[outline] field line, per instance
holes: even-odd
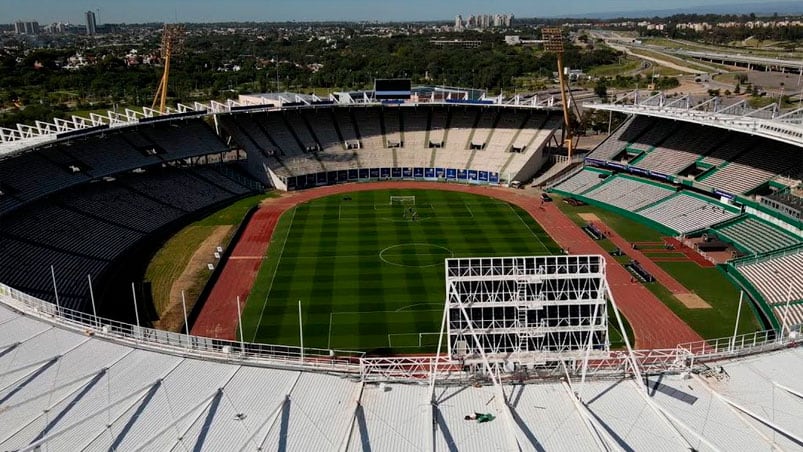
[[[520,215],[518,211],[516,211],[509,203],[508,206],[513,212],[520,220],[522,223],[531,233],[538,241],[541,246],[544,250],[544,251],[548,250],[548,249],[541,239],[538,236],[524,220]]]
[[[381,310],[379,311],[345,311],[333,312],[329,315],[364,314],[392,313],[406,312],[405,311],[395,310],[392,311],[388,310]],[[433,309],[431,310],[417,310],[411,312],[443,312],[443,309]],[[401,309],[409,307],[407,306]],[[435,304],[433,303],[427,303],[430,304]]]
[[[471,216],[471,218],[474,218],[473,212],[472,211],[468,204],[468,203],[463,202],[466,208]]]
[[[279,267],[286,244],[288,238],[292,227],[297,209],[294,207],[290,222],[278,257],[276,263],[271,279],[260,314],[256,328],[251,342],[255,342],[256,338],[268,301],[274,280]]]

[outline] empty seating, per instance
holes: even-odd
[[[797,253],[765,259],[737,265],[736,270],[742,274],[761,294],[768,304],[783,304],[788,300],[796,301],[803,299],[803,260],[803,250],[799,250]]]
[[[637,214],[653,220],[681,234],[699,230],[735,217],[739,214],[734,212],[713,201],[709,201],[684,193],[680,193],[659,203],[637,211]]]
[[[10,196],[22,201],[30,201],[63,188],[86,181],[90,178],[82,172],[72,172],[65,168],[61,168],[47,160],[37,153],[29,153],[0,161],[0,186],[5,196]],[[19,204],[11,204],[10,207]]]
[[[167,168],[118,176],[117,180],[84,184],[62,192],[46,200],[32,202],[23,208],[3,216],[0,231],[0,280],[11,286],[51,301],[55,301],[50,266],[55,270],[61,306],[77,309],[86,309],[88,301],[87,275],[92,275],[93,280],[102,280],[106,273],[120,258],[147,236],[190,213],[201,211],[222,202],[233,200],[251,191],[211,167]]]
[[[739,194],[747,192],[767,182],[776,176],[803,163],[803,157],[797,147],[776,142],[766,139],[757,139],[748,151],[735,158],[732,162],[726,163],[709,176],[698,182],[730,193]]]
[[[795,245],[801,243],[803,240],[769,224],[751,217],[748,217],[742,220],[736,221],[715,229],[716,233],[725,239],[733,242],[741,248],[746,251],[753,254],[760,254]]]
[[[721,139],[718,131],[702,128],[698,130],[698,126],[690,124],[684,124],[674,133],[661,144],[636,163],[635,166],[664,174],[676,174],[692,164],[717,144]]]
[[[623,177],[616,176],[608,179],[605,183],[583,194],[586,197],[627,210],[633,211],[656,202],[673,194],[674,190],[670,188]]]
[[[300,143],[304,151],[309,152],[318,150],[319,145],[309,128],[301,113],[297,110],[287,111],[284,116],[291,131]]]
[[[303,112],[305,122],[313,127],[314,132],[323,151],[337,151],[343,149],[344,146],[339,137],[330,111],[325,109],[311,109]]]
[[[637,116],[628,120],[618,128],[587,157],[603,160],[611,160],[618,154],[625,149],[628,144],[633,141],[646,130],[654,124],[653,118]]]
[[[604,181],[601,177],[603,174],[595,171],[583,170],[569,178],[554,186],[552,189],[567,193],[576,194],[580,194],[591,189]]]

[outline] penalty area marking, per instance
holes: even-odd
[[[444,264],[441,262],[436,262],[432,264],[420,265],[411,265],[393,262],[389,260],[385,259],[384,255],[390,250],[402,247],[428,247],[440,249],[446,251],[446,254],[436,253],[423,253],[425,254],[416,253],[415,256],[442,256],[448,254],[448,258],[454,258],[454,252],[448,248],[438,245],[423,243],[409,243],[407,244],[399,244],[390,246],[383,249],[379,252],[379,256],[382,261],[390,265],[408,268],[423,268],[432,267]]]
[[[419,306],[442,306],[442,304],[438,303],[417,303],[419,304],[414,304],[406,306],[399,308],[392,312],[402,312],[414,307]],[[437,310],[427,310],[423,312],[435,312],[439,310]]]

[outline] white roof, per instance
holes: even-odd
[[[433,404],[427,384],[371,384],[337,375],[268,368],[159,353],[62,328],[30,315],[21,315],[0,304],[0,451],[43,445],[48,451],[71,450],[145,449],[242,450],[277,449],[295,451],[368,450],[397,451],[433,450],[591,450],[603,448],[641,450],[768,450],[775,446],[788,450],[803,449],[803,415],[802,350],[790,349],[727,362],[698,376],[649,376],[647,392],[633,379],[575,381],[551,380],[535,384],[505,384],[499,391],[492,386],[454,385],[436,387]],[[491,413],[497,418],[488,424],[464,420],[466,414]]]

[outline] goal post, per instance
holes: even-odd
[[[390,196],[389,205],[394,206],[403,206],[408,207],[415,206],[415,202],[416,198],[415,196]]]

